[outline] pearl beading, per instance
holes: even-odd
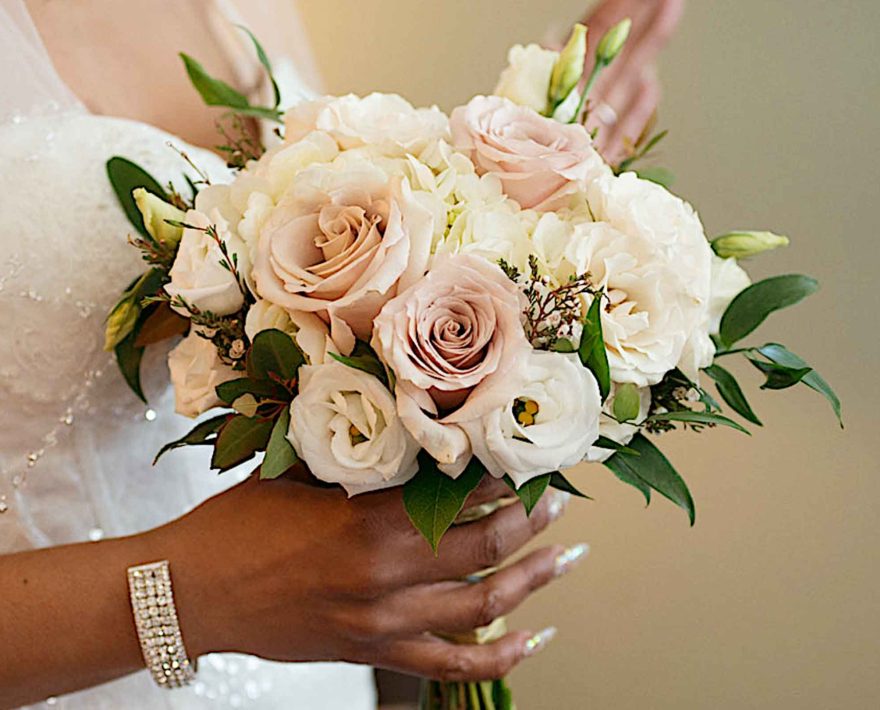
[[[179,688],[190,684],[196,676],[195,663],[191,662],[184,646],[173,597],[169,563],[165,560],[128,568],[128,582],[132,609],[137,632],[146,666],[157,685],[166,688]]]

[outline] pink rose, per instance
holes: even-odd
[[[517,365],[531,350],[520,321],[521,307],[519,291],[498,266],[476,256],[459,254],[438,262],[421,281],[386,304],[375,321],[372,345],[395,374],[398,412],[404,425],[418,442],[440,465],[447,474],[455,477],[463,470],[471,456],[471,444],[460,424],[479,417],[506,402],[511,388],[517,385]]]
[[[433,229],[432,215],[418,203],[404,178],[390,178],[375,166],[362,162],[343,166],[317,166],[300,173],[279,203],[274,207],[261,228],[253,272],[257,291],[261,297],[288,310],[315,313],[329,323],[332,339],[343,353],[351,352],[356,337],[369,341],[373,319],[384,303],[421,277],[426,269]]]
[[[563,203],[565,197],[575,192],[600,175],[611,172],[593,147],[589,134],[582,126],[562,123],[542,116],[529,107],[517,105],[507,99],[495,96],[476,96],[467,105],[455,108],[451,115],[450,126],[455,147],[469,154],[479,172],[492,174],[501,179],[505,192],[525,209],[550,210]]]

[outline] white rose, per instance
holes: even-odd
[[[373,93],[363,98],[351,94],[340,97],[326,97],[299,104],[285,114],[285,142],[297,141],[311,131],[318,130],[330,134],[342,149],[347,149],[370,146],[382,153],[393,155],[416,154],[430,142],[448,134],[448,122],[446,117],[437,107],[417,109],[399,95],[391,94]]]
[[[327,360],[329,351],[337,352],[337,348],[330,338],[328,326],[315,314],[303,312],[289,312],[279,306],[259,298],[249,309],[245,319],[244,330],[251,342],[260,331],[276,329],[286,333],[294,340],[304,354],[309,364],[321,364]]]
[[[628,444],[639,430],[638,424],[642,422],[648,416],[651,402],[651,393],[649,387],[639,388],[639,414],[630,422],[618,422],[613,415],[613,408],[617,385],[612,383],[611,391],[603,407],[599,423],[599,434],[619,444],[624,445]],[[591,446],[585,459],[590,462],[602,462],[614,455],[614,451],[596,446]]]
[[[195,418],[209,409],[222,403],[214,392],[217,386],[240,375],[220,360],[216,347],[210,340],[201,336],[195,331],[191,331],[168,355],[168,363],[175,396],[175,409],[178,413],[188,417]]]
[[[227,258],[222,252],[218,239],[225,244],[229,259],[236,255],[238,273],[245,279],[249,271],[249,260],[245,246],[241,239],[229,230],[227,221],[221,216],[218,210],[213,210],[210,217],[196,210],[189,210],[184,221],[191,226],[184,230],[177,255],[170,271],[171,282],[165,286],[165,291],[174,299],[178,298],[202,312],[209,312],[222,316],[237,312],[245,302],[241,286],[231,271],[223,265]],[[216,238],[207,232],[208,227],[214,227]],[[188,309],[178,308],[181,315],[188,315]]]
[[[248,338],[252,341],[258,333],[265,330],[276,329],[286,333],[292,337],[296,335],[298,329],[294,324],[288,312],[282,308],[263,299],[258,299],[249,309],[245,319],[244,330]]]
[[[291,405],[291,418],[288,439],[316,477],[327,482],[341,484],[350,496],[403,484],[416,474],[419,447],[403,426],[397,415],[394,397],[375,376],[335,362],[300,367],[300,392]]]
[[[554,65],[559,57],[559,53],[551,50],[545,49],[536,44],[530,44],[526,46],[515,45],[508,51],[508,65],[502,72],[493,94],[510,100],[517,104],[527,106],[542,114],[547,108],[549,86]]]
[[[509,475],[518,486],[539,475],[575,465],[583,460],[599,433],[599,418],[602,405],[597,383],[590,371],[581,364],[576,356],[553,352],[531,351],[522,365],[526,382],[512,390],[509,400],[501,407],[493,410],[479,419],[463,425],[468,434],[474,453],[494,477]]]

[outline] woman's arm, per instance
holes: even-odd
[[[477,680],[503,676],[533,649],[531,632],[514,632],[489,646],[459,646],[425,634],[430,630],[466,632],[512,610],[531,593],[567,569],[573,556],[558,545],[541,549],[477,584],[460,581],[474,572],[499,565],[560,514],[564,498],[549,493],[527,519],[520,505],[506,507],[488,518],[452,529],[445,537],[436,558],[405,516],[399,488],[347,499],[341,490],[320,488],[288,480],[259,482],[254,476],[161,528],[137,536],[0,556],[0,707],[12,707],[105,682],[144,667],[129,604],[126,569],[133,565],[168,559],[184,644],[192,658],[213,651],[238,651],[282,661],[348,660],[446,680]],[[476,505],[510,493],[504,484],[493,482],[478,487],[468,504]]]

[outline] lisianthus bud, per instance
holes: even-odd
[[[742,259],[784,246],[789,245],[789,238],[766,231],[741,231],[728,233],[715,238],[711,243],[712,248],[719,257]]]
[[[622,49],[628,37],[632,24],[630,18],[626,18],[614,26],[603,36],[598,45],[596,51],[596,57],[597,63],[609,64],[615,59]]]
[[[144,224],[149,234],[158,242],[175,245],[180,241],[183,231],[181,227],[169,224],[167,220],[178,222],[184,221],[185,213],[173,205],[142,188],[138,188],[132,193],[137,206],[143,218]]]
[[[104,349],[108,352],[112,350],[132,332],[141,309],[133,301],[130,297],[122,300],[116,305],[108,316],[105,328],[105,340]]]
[[[577,22],[574,27],[568,42],[553,67],[548,95],[548,109],[552,110],[565,100],[580,81],[583,73],[587,47],[587,27]]]

